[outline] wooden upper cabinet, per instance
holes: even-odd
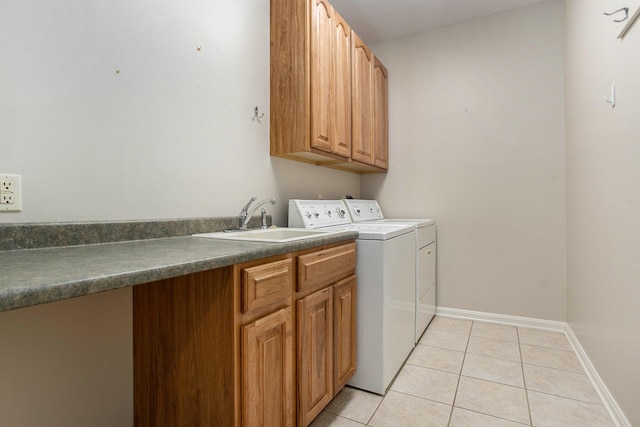
[[[388,79],[387,70],[381,62],[368,48],[356,34],[352,32],[353,47],[352,52],[352,124],[353,128],[352,145],[352,160],[386,170],[388,166]]]
[[[332,102],[331,88],[332,84],[332,73],[333,29],[333,8],[325,0],[313,0],[312,4],[310,26],[311,24],[311,33],[310,48],[311,52],[310,63],[311,109],[311,139],[310,143],[312,147],[331,152],[333,144],[333,121],[331,116]]]
[[[352,127],[351,114],[351,43],[351,29],[338,13],[334,11],[333,22],[333,44],[334,52],[332,56],[331,97],[332,116],[334,121],[333,126],[333,144],[332,148],[334,152],[348,158],[351,154]]]
[[[371,135],[373,131],[373,58],[363,42],[359,44],[368,51],[369,67],[364,71],[367,75],[357,76],[353,73],[363,67],[355,67],[353,31],[327,0],[271,0],[271,68],[270,149],[271,155],[359,173],[374,172],[384,172],[387,166],[381,167],[374,160]],[[354,85],[369,80],[369,86],[363,95],[369,98],[365,109],[360,99],[355,106]],[[353,140],[357,136],[371,147],[354,147]],[[367,135],[362,137],[362,131],[355,128],[355,119],[359,126],[368,125]]]
[[[386,169],[388,168],[388,85],[387,70],[377,57],[374,58],[373,81],[374,109],[373,136],[374,165]]]
[[[373,115],[374,111],[373,94],[373,68],[374,58],[372,52],[357,35],[356,33],[352,31],[352,74],[353,78],[352,95],[352,159],[359,162],[373,165]]]
[[[311,6],[310,35],[310,64],[311,108],[310,112],[311,132],[311,147],[337,154],[346,158],[351,155],[351,90],[350,69],[351,31],[348,25],[326,0],[312,0]]]

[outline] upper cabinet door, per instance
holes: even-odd
[[[334,118],[333,129],[333,140],[332,148],[335,153],[347,157],[351,156],[351,64],[351,29],[338,13],[334,11],[333,20],[333,37],[332,74],[331,78],[332,86],[332,99],[330,100],[333,111],[332,117]]]
[[[353,30],[351,33],[352,37],[352,159],[361,162],[373,165],[373,114],[374,110],[373,103],[373,54]]]
[[[312,0],[311,19],[310,49],[311,53],[310,62],[311,110],[311,147],[331,152],[332,148],[331,89],[332,71],[333,21],[333,7],[325,0]]]
[[[311,0],[310,41],[310,52],[311,136],[310,146],[314,148],[348,157],[351,156],[351,31],[349,26],[337,13],[326,0]]]
[[[387,70],[377,57],[374,60],[374,112],[373,135],[374,165],[381,168],[388,169],[388,77]]]

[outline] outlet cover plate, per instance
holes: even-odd
[[[19,175],[0,174],[0,212],[19,212],[22,210],[21,185],[21,176]]]

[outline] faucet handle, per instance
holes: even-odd
[[[242,209],[240,213],[240,215],[245,214],[248,210],[250,205],[256,200],[257,200],[257,196],[253,196],[246,204]]]
[[[246,222],[248,215],[248,211],[249,207],[257,198],[257,196],[253,196],[246,204],[242,209],[239,214],[238,219],[238,228],[241,229],[246,229]]]

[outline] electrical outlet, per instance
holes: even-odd
[[[12,175],[0,174],[0,212],[17,212],[21,211],[21,175]]]

